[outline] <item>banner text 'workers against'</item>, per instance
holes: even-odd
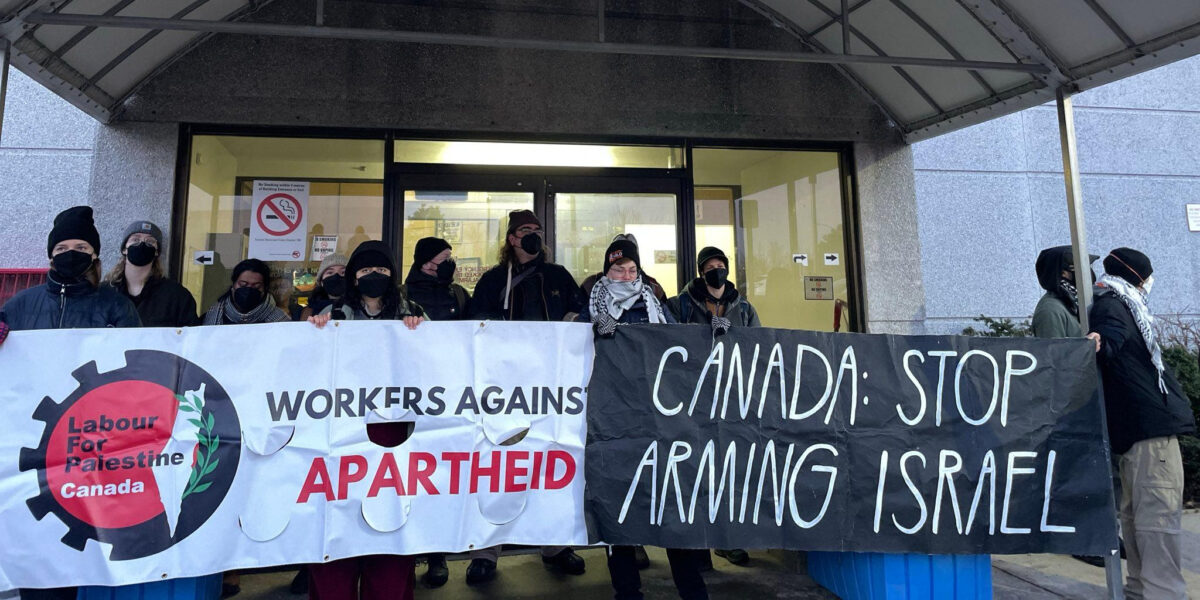
[[[678,547],[778,548],[931,553],[1103,553],[1116,543],[1108,454],[1092,349],[1084,340],[1001,340],[947,336],[887,336],[738,328],[714,340],[706,327],[622,327],[613,339],[598,341],[595,373],[589,390],[587,496],[593,541]]]

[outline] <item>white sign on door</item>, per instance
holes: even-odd
[[[269,261],[301,261],[305,254],[306,223],[309,194],[309,182],[255,180],[254,184],[250,235],[248,257]]]

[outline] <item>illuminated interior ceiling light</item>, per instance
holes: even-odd
[[[592,167],[610,167],[617,166],[618,162],[612,147],[591,145],[543,144],[486,142],[447,142],[438,162],[454,164],[521,165]]]

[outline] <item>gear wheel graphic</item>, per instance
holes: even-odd
[[[40,492],[26,501],[27,507],[39,522],[52,513],[69,528],[60,541],[69,547],[82,552],[89,539],[112,545],[110,560],[128,560],[152,555],[165,550],[196,530],[216,511],[233,481],[240,455],[240,424],[229,396],[214,378],[198,366],[174,354],[153,350],[130,350],[125,353],[126,366],[103,373],[99,372],[95,361],[86,363],[71,373],[79,386],[60,403],[48,396],[43,398],[33,413],[33,418],[44,423],[45,427],[38,448],[21,448],[19,463],[20,471],[36,471]],[[51,451],[51,441],[56,431],[65,426],[64,419],[77,405],[97,402],[98,395],[88,396],[101,387],[127,383],[140,384],[156,384],[176,394],[196,389],[203,383],[206,389],[205,415],[215,415],[221,442],[216,453],[221,463],[214,473],[210,493],[192,495],[184,500],[178,526],[173,536],[163,509],[141,522],[123,527],[98,526],[68,509],[52,487],[47,473],[63,466]]]

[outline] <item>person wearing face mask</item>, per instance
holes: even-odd
[[[287,314],[277,306],[273,297],[269,292],[271,288],[271,275],[269,267],[263,261],[251,258],[242,261],[235,266],[232,273],[230,289],[222,295],[206,313],[202,321],[203,325],[248,324],[283,322],[291,320]]]
[[[344,254],[335,253],[328,256],[321,262],[317,271],[317,281],[312,292],[309,297],[307,306],[301,311],[299,320],[306,321],[310,317],[320,313],[326,307],[340,300],[345,294],[348,287],[348,281],[346,275],[346,267],[348,260]]]
[[[1101,375],[1111,451],[1118,455],[1121,482],[1120,519],[1127,555],[1126,598],[1187,598],[1181,563],[1182,509],[1184,474],[1177,435],[1196,433],[1196,426],[1190,403],[1174,375],[1164,362],[1147,301],[1154,283],[1152,262],[1144,253],[1128,248],[1117,248],[1102,261],[1105,271],[1097,286],[1097,296],[1089,313],[1091,330],[1102,336],[1097,362]]]
[[[728,279],[728,258],[719,248],[705,246],[698,254],[697,262],[700,276],[689,283],[681,293],[667,302],[668,306],[680,323],[709,324],[718,336],[733,326],[757,327],[761,326],[757,312]]]
[[[0,310],[0,344],[9,331],[82,328],[139,327],[141,323],[134,305],[110,287],[100,285],[100,264],[97,257],[100,250],[99,234],[94,224],[92,209],[83,205],[65,210],[55,217],[47,242],[47,254],[51,262],[46,284],[24,290],[9,299]],[[77,588],[52,588],[48,589],[20,589],[20,597],[25,600],[75,600]]]
[[[367,241],[360,244],[352,253],[346,268],[352,282],[342,299],[324,308],[319,315],[308,320],[322,326],[329,318],[352,320],[402,320],[412,329],[426,318],[422,307],[408,299],[401,291],[396,280],[396,267],[391,249],[381,241]]]
[[[1085,337],[1079,322],[1079,310],[1076,286],[1076,271],[1073,264],[1073,250],[1071,246],[1060,246],[1045,249],[1038,255],[1035,266],[1039,283],[1046,292],[1039,301],[1034,310],[1031,329],[1036,337],[1049,338]],[[1094,262],[1099,256],[1090,255],[1090,260]],[[1096,340],[1095,333],[1086,336]]]
[[[470,318],[518,321],[552,321],[573,320],[581,308],[580,289],[566,268],[550,262],[541,222],[531,210],[511,211],[505,240],[500,251],[500,263],[483,274],[477,284],[469,308]]]
[[[44,329],[123,327],[139,327],[141,323],[134,305],[108,286],[100,286],[99,235],[94,223],[92,209],[86,205],[66,209],[55,217],[52,229],[48,237],[47,252],[50,263],[47,281],[44,285],[24,290],[8,300],[0,311],[0,321],[13,331]]]
[[[178,283],[165,277],[160,260],[160,249],[164,246],[161,228],[148,221],[137,221],[127,227],[122,237],[121,257],[106,278],[106,283],[133,302],[144,327],[180,327],[194,325],[197,319],[195,299],[190,292]]]
[[[425,311],[428,317],[435,321],[467,319],[467,308],[470,297],[465,288],[452,282],[457,264],[451,256],[452,249],[449,243],[439,238],[428,237],[420,240],[415,245],[413,263],[406,278],[402,291],[413,301],[419,304]]]
[[[754,307],[743,297],[729,280],[728,259],[724,252],[715,247],[705,247],[698,252],[697,263],[700,277],[690,282],[680,294],[667,302],[668,307],[678,322],[707,325],[711,327],[714,335],[722,335],[732,327],[760,327],[761,323]],[[749,560],[749,554],[743,549],[719,549],[714,552],[735,565],[745,565]]]

